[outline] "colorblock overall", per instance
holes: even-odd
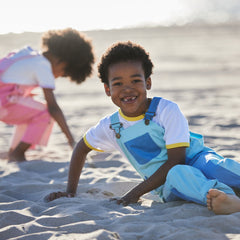
[[[17,146],[20,141],[30,143],[34,149],[34,145],[46,145],[50,136],[54,122],[49,113],[47,109],[45,104],[35,101],[32,97],[31,91],[37,86],[18,85],[18,84],[5,83],[1,81],[1,78],[4,72],[13,64],[21,59],[30,58],[37,54],[34,50],[32,54],[22,56],[18,58],[13,58],[14,54],[15,53],[11,53],[6,57],[0,60],[0,121],[2,121],[8,124],[16,125],[15,131],[12,139],[11,146],[12,150]]]
[[[186,165],[177,165],[169,170],[165,183],[153,191],[158,195],[163,202],[172,201],[182,199],[195,202],[201,204],[206,205],[206,196],[208,191],[212,188],[218,189],[228,194],[235,194],[231,187],[235,187],[240,188],[240,164],[232,159],[225,159],[206,146],[204,144],[202,135],[190,132],[190,147],[186,148]],[[119,120],[118,113],[114,113],[111,117],[111,124],[110,128],[115,132],[117,142],[127,158],[143,179],[147,179],[159,168],[166,162],[168,158],[166,146],[164,139],[164,134],[165,130],[155,122],[151,121],[155,114],[159,102],[162,98],[153,98],[149,108],[145,115],[145,118],[134,125],[125,129],[124,130]]]

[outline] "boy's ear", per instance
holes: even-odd
[[[149,90],[151,89],[152,81],[151,83],[151,79],[149,76],[146,80],[146,89]]]
[[[105,82],[104,85],[105,92],[107,96],[111,96],[110,89],[109,87]]]

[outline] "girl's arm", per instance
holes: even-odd
[[[91,149],[87,147],[83,140],[84,139],[81,139],[74,149],[71,159],[68,178],[68,183],[67,187],[66,192],[54,192],[50,194],[46,197],[46,201],[51,201],[58,198],[63,197],[74,197],[76,193],[80,176],[81,173],[86,159],[87,154],[91,151]]]
[[[136,203],[142,195],[153,190],[157,188],[165,183],[168,172],[172,167],[178,164],[185,164],[185,152],[186,148],[184,147],[178,147],[180,148],[176,148],[170,149],[168,151],[168,160],[150,177],[146,180],[141,183],[127,193],[127,194],[117,201],[118,204],[122,204],[125,206],[131,203]]]
[[[67,138],[70,146],[73,148],[75,144],[74,138],[73,137],[70,131],[64,116],[62,111],[57,103],[52,89],[49,89],[43,88],[44,97],[45,97],[47,104],[48,110],[50,114],[58,124],[63,132]]]

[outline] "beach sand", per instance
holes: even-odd
[[[13,127],[0,122],[0,239],[47,240],[45,239],[70,240],[76,239],[87,240],[105,240],[109,239],[136,240],[144,239],[149,240],[161,239],[166,240],[240,239],[240,213],[228,215],[216,215],[203,206],[197,204],[181,201],[161,204],[150,194],[144,195],[139,203],[124,207],[108,200],[112,197],[121,196],[141,181],[139,176],[128,162],[116,152],[112,153],[100,153],[92,152],[88,157],[79,184],[77,196],[73,198],[62,198],[48,203],[44,201],[44,196],[53,191],[64,191],[66,187],[71,150],[57,124],[54,128],[49,144],[46,148],[38,148],[27,153],[28,161],[20,164],[6,162],[6,154]],[[240,96],[240,60],[240,30],[239,25],[207,26],[196,26],[175,27],[161,28],[149,28],[85,32],[92,38],[98,62],[102,53],[114,42],[131,40],[144,46],[150,54],[155,66],[152,78],[153,85],[148,96],[159,96],[169,99],[178,103],[189,122],[190,130],[204,135],[206,144],[225,156],[240,161]],[[63,79],[57,80],[56,96],[76,139],[80,139],[88,128],[97,123],[100,118],[116,110],[111,101],[104,93],[102,84],[97,77],[96,69],[94,75],[84,83],[78,86]],[[40,34],[32,33],[0,35],[0,57],[13,49],[29,44],[35,48],[39,48],[40,40]]]

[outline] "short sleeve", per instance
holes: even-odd
[[[110,119],[108,118],[104,118],[96,125],[88,130],[84,136],[84,141],[87,146],[91,149],[102,152],[116,150],[116,142],[115,137],[113,131],[111,131],[109,127],[110,125]]]
[[[35,76],[39,86],[43,88],[55,89],[55,78],[52,72],[51,65],[48,61],[43,58],[45,57],[39,56],[39,57],[43,59],[39,59],[39,62],[37,62],[35,70]]]
[[[2,76],[2,81],[6,83],[14,83],[22,85],[35,86],[39,86],[43,88],[55,89],[55,79],[52,70],[50,62],[43,56],[41,55],[37,55],[35,56],[19,60],[14,63],[6,70]]]
[[[164,111],[162,115],[162,121],[165,132],[164,139],[166,143],[166,148],[169,149],[179,147],[189,147],[189,129],[187,120],[184,116],[176,103],[171,102],[163,111]]]

